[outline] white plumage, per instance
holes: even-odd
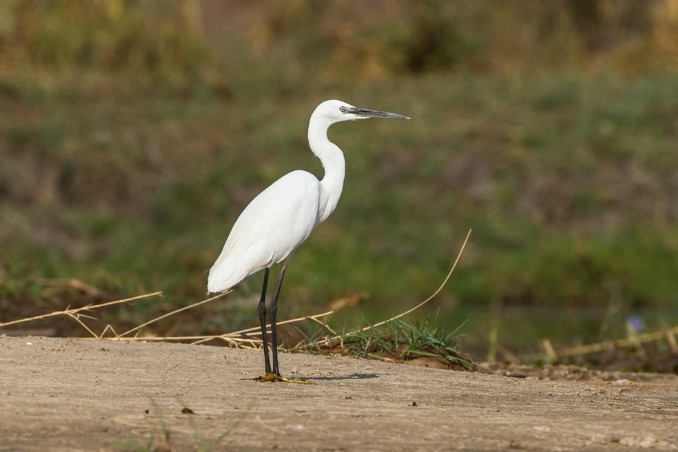
[[[219,256],[209,272],[208,285],[208,292],[223,292],[234,286],[248,276],[289,258],[292,252],[307,238],[320,219],[319,214],[321,184],[315,176],[305,171],[297,170],[282,177],[258,195],[245,209],[235,223]]]
[[[250,275],[265,268],[265,275],[259,307],[259,314],[264,345],[266,378],[271,375],[274,381],[281,376],[278,369],[276,323],[277,301],[287,262],[296,248],[307,239],[314,228],[334,211],[341,195],[345,173],[345,164],[343,152],[327,138],[327,129],[336,122],[376,117],[400,119],[410,119],[403,115],[359,108],[337,100],[329,100],[322,103],[314,110],[309,121],[308,138],[311,150],[321,161],[325,173],[322,181],[306,171],[297,170],[283,176],[253,199],[236,221],[219,256],[209,272],[208,281],[208,292],[225,292]],[[273,350],[273,367],[270,366],[265,327],[265,296],[270,266],[283,262],[278,283],[271,304],[271,331]]]

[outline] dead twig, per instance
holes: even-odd
[[[138,331],[143,328],[151,324],[163,319],[171,316],[177,313],[185,311],[207,303],[217,299],[231,292],[230,290],[212,297],[175,310],[155,318],[144,323],[120,334],[119,337],[123,337],[133,332]]]
[[[111,330],[115,336],[106,339],[117,341],[174,341],[189,342],[193,344],[201,344],[215,340],[222,341],[231,346],[238,348],[261,348],[263,342],[257,336],[261,335],[261,328],[257,326],[219,335],[191,336],[127,337],[132,333],[138,332],[143,328],[158,321],[217,299],[229,293],[229,291],[162,315],[117,335],[112,326],[108,325],[99,337],[76,317],[72,317],[77,321],[93,336],[97,338],[103,338],[104,332]],[[322,313],[309,316],[305,316],[280,322],[277,325],[293,324],[307,320],[317,323],[334,335],[316,342],[316,346],[328,345],[332,342],[339,341],[342,346],[345,337],[353,335],[373,329],[403,317],[419,309],[438,295],[450,279],[463,253],[472,231],[470,229],[450,270],[441,284],[430,296],[412,308],[387,320],[363,328],[359,330],[343,334],[337,334],[326,322],[319,320],[332,314],[332,310]],[[79,310],[67,310],[56,314],[72,313],[76,314]],[[270,330],[270,324],[265,327]],[[102,304],[97,307],[107,306]],[[147,296],[159,294],[155,293]]]
[[[172,341],[189,342],[192,344],[200,344],[215,340],[221,340],[228,343],[248,343],[254,348],[261,348],[261,340],[251,336],[260,336],[261,332],[260,327],[252,327],[245,329],[220,335],[186,336],[143,337],[124,337],[127,332],[115,337],[107,338],[108,340],[133,342],[138,341]],[[323,324],[317,319],[331,315],[333,312],[332,310],[311,316],[306,316],[279,322],[278,325],[292,324],[306,320],[314,321]],[[189,307],[193,307],[211,300],[218,297],[213,297],[212,299],[204,300]],[[177,310],[162,316],[167,317],[181,310]],[[269,323],[266,328],[271,328]],[[190,308],[186,306],[183,310]]]
[[[620,339],[573,347],[565,348],[556,353],[558,357],[577,356],[622,348],[638,347],[641,344],[667,339],[670,345],[671,338],[675,341],[674,335],[678,335],[678,326],[663,329],[657,331],[634,335],[630,337]]]
[[[98,337],[85,323],[80,320],[80,315],[71,313],[66,314],[73,319],[78,323],[85,329],[93,336],[97,339]]]
[[[163,293],[158,291],[159,292],[150,293],[124,299],[116,300],[99,304],[93,304],[78,308],[68,308],[61,311],[57,311],[28,318],[20,319],[2,323],[0,323],[0,328],[13,325],[59,316],[68,316],[70,317],[83,311],[89,311],[99,309],[110,306],[120,304],[132,302],[151,297],[160,295]]]
[[[433,294],[412,308],[389,319],[364,327],[364,328],[332,337],[323,339],[317,342],[317,345],[327,345],[331,342],[338,340],[342,340],[342,338],[368,331],[403,317],[417,310],[435,298],[445,286],[452,275],[461,257],[471,234],[472,230],[470,228],[450,270],[441,284],[434,292]]]

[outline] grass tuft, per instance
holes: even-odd
[[[421,321],[412,323],[398,319],[390,320],[379,327],[359,330],[329,340],[311,341],[300,348],[330,354],[336,354],[384,360],[391,360],[399,362],[406,362],[424,358],[435,361],[450,369],[465,371],[483,371],[482,367],[475,363],[470,356],[460,351],[460,340],[462,336],[457,333],[461,326],[451,331],[443,327],[436,326],[436,322],[426,318]]]

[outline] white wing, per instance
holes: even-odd
[[[308,172],[298,170],[285,175],[259,194],[244,210],[235,223],[217,260],[209,271],[208,292],[222,292],[234,286],[248,276],[274,264],[284,261],[309,236],[319,219],[320,184],[317,178]]]

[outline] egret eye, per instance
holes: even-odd
[[[340,106],[339,110],[343,113],[345,113],[347,109],[346,108],[345,106]]]

